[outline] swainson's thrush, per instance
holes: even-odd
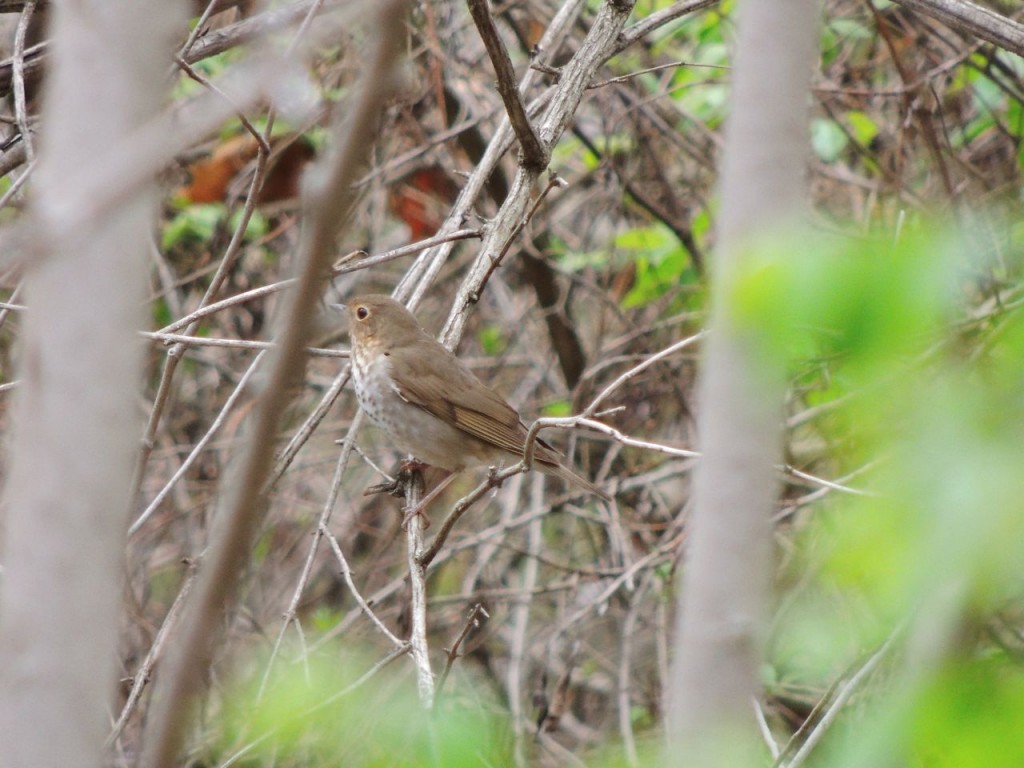
[[[385,295],[368,295],[350,300],[346,305],[350,321],[351,361],[356,392],[363,411],[382,429],[397,448],[432,466],[454,472],[473,466],[508,465],[523,458],[527,429],[517,413],[502,397],[481,382],[460,360],[421,327],[413,315],[400,303]],[[564,479],[606,499],[611,498],[603,491],[565,466],[559,453],[545,442],[537,439],[533,465],[544,473]]]

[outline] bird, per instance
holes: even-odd
[[[372,294],[351,299],[343,305],[350,321],[350,359],[355,391],[362,410],[381,429],[396,448],[423,463],[454,473],[472,467],[499,466],[523,459],[528,431],[518,412],[503,398],[480,380],[460,359],[423,329],[413,314],[401,303],[386,295]],[[562,455],[544,440],[536,439],[533,466],[548,475],[558,477],[608,501],[612,498],[603,490],[565,465]]]

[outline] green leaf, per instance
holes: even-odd
[[[487,325],[480,329],[478,336],[478,340],[484,353],[489,356],[496,356],[502,353],[507,347],[507,341],[502,328],[496,325]]]
[[[953,662],[940,671],[921,694],[910,723],[911,743],[915,752],[927,761],[928,766],[936,768],[1016,768],[1024,764],[1024,730],[1020,727],[1024,719],[1024,670],[1001,655],[993,658]]]
[[[644,305],[682,284],[694,284],[697,277],[688,256],[672,232],[660,222],[646,227],[638,227],[621,233],[616,237],[615,244],[621,253],[629,256],[636,268],[633,288],[625,296],[622,303],[624,308]]]
[[[830,119],[817,118],[811,121],[811,137],[812,145],[819,158],[828,163],[833,162],[838,159],[849,143],[849,139],[844,131]]]
[[[566,400],[561,400],[547,404],[543,409],[543,415],[546,417],[566,417],[572,415],[572,407],[570,402]]]
[[[161,239],[162,248],[166,250],[186,241],[204,241],[210,239],[225,215],[226,207],[221,203],[187,205],[165,225]]]
[[[850,126],[852,134],[860,144],[866,147],[876,138],[879,132],[879,128],[875,120],[865,113],[860,111],[851,111],[846,113],[846,119]]]
[[[410,676],[389,668],[377,672],[370,683],[353,689],[360,676],[373,666],[373,662],[347,645],[331,644],[305,657],[301,649],[282,649],[263,688],[260,674],[227,692],[223,716],[223,739],[211,762],[219,763],[241,744],[251,745],[249,755],[279,765],[343,765],[351,768],[398,767],[476,768],[481,765],[509,765],[510,761],[503,725],[479,705],[479,693],[472,695],[472,706],[463,706],[457,693],[451,693],[436,712],[426,712],[418,701]],[[266,659],[254,668],[268,669]],[[296,664],[285,660],[296,656],[302,660]]]
[[[250,241],[259,239],[270,231],[268,220],[258,211],[254,210],[251,215],[245,229],[245,238]],[[231,217],[230,225],[232,229],[236,228],[239,224],[244,213],[240,208]]]

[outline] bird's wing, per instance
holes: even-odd
[[[407,352],[402,349],[392,349],[392,378],[401,397],[472,436],[522,457],[526,434],[526,430],[517,413],[502,397],[485,385],[442,345],[438,344],[428,355],[419,350],[414,364],[410,364]],[[542,441],[538,441],[540,447],[551,449]]]

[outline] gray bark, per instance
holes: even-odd
[[[100,765],[114,690],[129,486],[138,441],[137,390],[141,379],[142,349],[137,333],[143,321],[147,238],[153,212],[153,188],[64,241],[50,237],[51,226],[71,213],[65,193],[71,179],[89,178],[91,160],[116,144],[158,109],[170,59],[171,36],[183,22],[178,4],[152,0],[71,0],[53,4],[53,59],[43,109],[39,159],[30,213],[31,242],[38,248],[25,277],[25,312],[21,349],[21,365],[5,497],[6,523],[0,628],[0,765],[40,768]]]
[[[738,46],[731,115],[726,131],[717,259],[713,265],[711,333],[703,362],[698,429],[703,455],[696,477],[695,502],[689,531],[687,559],[682,575],[682,600],[673,673],[668,726],[674,755],[685,754],[692,765],[738,764],[730,747],[743,745],[736,733],[755,735],[752,700],[759,690],[762,634],[769,602],[772,570],[770,517],[776,500],[784,379],[782,367],[765,366],[753,333],[732,324],[731,285],[744,268],[750,247],[796,221],[805,201],[808,92],[815,59],[818,17],[815,0],[748,0],[740,6]]]

